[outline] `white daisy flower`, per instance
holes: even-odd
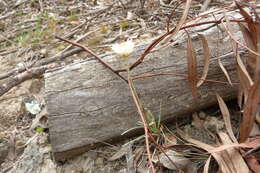
[[[117,54],[122,57],[128,57],[133,51],[135,45],[133,41],[131,40],[129,40],[125,42],[119,44],[117,43],[112,46],[112,50]]]

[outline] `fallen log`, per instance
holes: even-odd
[[[50,138],[55,159],[60,160],[79,154],[92,148],[101,143],[117,140],[130,135],[134,135],[135,130],[122,136],[121,134],[131,128],[135,127],[140,120],[127,84],[121,79],[94,59],[89,59],[66,66],[66,67],[53,70],[45,74],[46,104],[49,116],[49,122]],[[226,99],[234,98],[236,94],[237,89],[236,85],[231,86],[222,83],[206,82],[198,89],[199,99],[194,100],[186,78],[168,75],[164,75],[135,80],[134,84],[144,106],[154,114],[157,118],[160,113],[162,121],[169,120],[179,116],[183,116],[195,111],[217,103],[215,95],[216,92]],[[142,63],[131,71],[131,76],[147,74],[170,73],[187,74],[186,40],[182,39],[172,45],[149,54]],[[216,57],[220,57],[222,62],[229,74],[232,82],[237,82],[235,60],[230,42],[226,34],[222,35],[223,39],[218,39],[219,35],[217,27],[207,30],[203,33],[206,37],[211,51],[211,56],[209,70],[207,79],[227,82],[225,75],[219,66]],[[202,44],[195,34],[193,37],[193,43],[195,47],[197,56],[197,65],[198,75],[202,74],[204,64]],[[111,53],[102,56],[102,59],[110,64],[113,68],[118,69],[122,68],[122,62],[117,56]],[[138,57],[147,48],[148,44],[144,44],[136,47],[137,50],[131,58],[132,61]],[[232,24],[234,35],[241,37],[236,24]]]

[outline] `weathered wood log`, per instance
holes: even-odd
[[[48,72],[45,76],[46,102],[49,115],[49,121],[50,137],[55,159],[59,160],[70,157],[90,149],[97,144],[107,141],[115,140],[128,135],[121,136],[122,133],[131,128],[136,126],[136,123],[140,120],[127,84],[121,79],[94,59],[91,59],[69,65],[61,69],[58,69]],[[192,98],[187,79],[174,76],[159,76],[137,80],[133,83],[145,107],[157,116],[161,113],[162,120],[168,120],[178,116],[184,115],[216,103],[215,93],[218,93],[225,98],[233,98],[236,94],[236,86],[230,86],[216,83],[206,82],[199,89],[199,94],[200,98],[197,101]],[[186,42],[183,38],[182,40],[168,47],[150,54],[144,59],[146,60],[131,72],[132,76],[155,73],[172,73],[187,74]],[[211,52],[210,68],[207,79],[222,81],[227,81],[217,62],[216,57],[220,56],[223,64],[227,70],[233,82],[237,81],[235,70],[235,58],[233,57],[231,45],[227,35],[222,40],[218,39],[219,34],[216,27],[203,33],[207,38]],[[196,36],[193,36],[193,43],[196,49],[198,69],[198,72],[201,76],[204,65],[202,43]],[[118,57],[112,54],[103,55],[103,59],[116,69],[118,69],[123,66]],[[136,52],[130,59],[135,59],[140,55],[148,45],[138,45]],[[237,28],[234,23],[232,32],[241,38]]]

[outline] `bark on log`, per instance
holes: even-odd
[[[45,76],[46,100],[47,109],[49,114],[49,123],[50,137],[55,159],[59,160],[73,156],[90,149],[94,146],[105,141],[117,140],[126,136],[121,136],[122,133],[135,126],[140,119],[135,106],[127,84],[106,68],[96,60],[92,59],[73,64],[66,67],[48,72]],[[186,79],[172,76],[161,76],[136,80],[134,84],[145,107],[149,110],[156,116],[161,112],[161,119],[167,120],[184,115],[216,103],[215,91],[225,98],[233,98],[236,94],[236,86],[230,86],[213,83],[204,83],[199,89],[200,98],[196,101],[191,97],[191,90]],[[159,51],[149,54],[145,59],[145,61],[131,72],[131,76],[150,73],[174,73],[187,74],[186,42],[183,38],[181,41]],[[216,60],[217,55],[221,55],[221,60],[228,72],[233,82],[237,82],[235,70],[235,58],[233,57],[231,45],[227,35],[222,39],[218,39],[219,34],[216,27],[205,32],[210,48],[211,52],[210,68],[207,79],[222,81],[227,81]],[[201,76],[203,68],[203,54],[202,43],[197,37],[193,37],[193,42],[196,49],[198,69],[198,73]],[[103,55],[103,59],[117,69],[122,68],[122,64],[114,54]],[[136,54],[131,57],[133,59],[138,57],[148,45],[147,44],[138,46]],[[238,31],[237,27],[233,24],[233,33],[241,39],[241,35]]]

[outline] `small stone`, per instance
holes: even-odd
[[[219,131],[224,128],[224,122],[221,120],[219,120],[215,117],[210,116],[208,117],[207,117],[205,122],[204,125],[205,128],[212,132],[216,132]]]
[[[206,118],[206,113],[204,112],[199,112],[199,118],[204,119]]]

